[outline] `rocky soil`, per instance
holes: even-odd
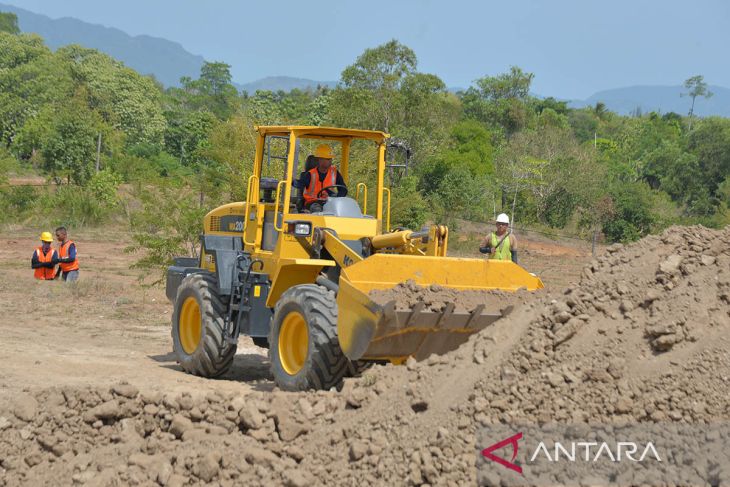
[[[495,290],[480,291],[472,290],[460,291],[443,287],[435,284],[426,287],[420,286],[413,281],[409,280],[390,289],[384,290],[374,290],[369,293],[370,298],[378,304],[383,305],[393,302],[396,310],[410,310],[419,303],[423,303],[426,311],[441,312],[450,303],[454,303],[454,312],[470,312],[480,305],[485,305],[485,309],[496,313],[509,306],[534,298],[532,294],[523,289],[514,293]]]
[[[603,422],[708,423],[730,420],[730,228],[714,231],[701,227],[674,227],[630,245],[617,245],[584,268],[580,281],[563,290],[552,290],[526,302],[452,353],[399,367],[375,366],[358,379],[347,379],[342,391],[295,393],[262,390],[243,393],[217,390],[215,380],[181,393],[153,387],[146,391],[124,382],[108,387],[27,388],[22,394],[0,395],[0,485],[288,485],[473,485],[490,479],[477,478],[475,433],[482,425],[513,422]],[[719,483],[730,482],[730,472],[720,473]]]

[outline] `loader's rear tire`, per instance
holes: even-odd
[[[186,276],[178,289],[172,321],[172,332],[173,348],[178,362],[186,372],[196,375],[211,378],[224,374],[231,366],[238,346],[227,343],[224,338],[224,319],[226,307],[218,293],[217,282],[213,275],[200,273]]]
[[[337,325],[337,305],[333,293],[318,285],[306,284],[292,287],[283,294],[276,304],[269,339],[269,356],[272,374],[278,387],[288,391],[299,391],[312,389],[325,390],[340,386],[348,371],[349,361],[340,348],[336,333]]]

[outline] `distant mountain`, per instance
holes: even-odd
[[[308,79],[285,76],[270,76],[251,82],[244,84],[235,84],[238,88],[252,95],[258,90],[278,91],[281,90],[287,92],[293,89],[307,90],[308,89],[316,89],[318,85],[333,88],[337,85],[337,81],[319,81]]]
[[[0,3],[0,11],[16,13],[21,31],[36,33],[42,36],[49,47],[54,50],[65,45],[76,44],[101,51],[123,62],[128,66],[143,74],[152,74],[155,78],[166,86],[178,85],[182,76],[198,77],[205,58],[186,51],[180,44],[164,39],[144,35],[131,36],[120,30],[88,23],[72,18],[54,19],[13,6]]]
[[[573,100],[568,103],[570,107],[579,108],[587,106],[593,106],[598,102],[603,102],[609,110],[625,115],[634,113],[638,107],[643,113],[654,111],[662,113],[673,112],[683,115],[687,114],[691,105],[691,99],[687,97],[681,97],[680,94],[688,91],[682,86],[632,86],[607,90],[598,92],[584,100]],[[694,113],[699,116],[709,116],[714,115],[730,117],[730,89],[719,86],[709,86],[710,91],[715,95],[708,99],[698,97],[695,103]]]
[[[165,86],[177,86],[181,77],[186,76],[196,79],[204,62],[204,58],[186,51],[180,44],[164,39],[144,35],[131,36],[120,30],[88,23],[72,18],[54,19],[13,6],[0,3],[0,11],[16,13],[21,31],[38,33],[52,50],[70,44],[77,44],[102,51],[119,60],[142,74],[151,74]],[[691,102],[689,98],[679,96],[687,90],[681,86],[632,86],[601,91],[584,100],[571,100],[568,105],[575,108],[593,106],[598,102],[603,102],[609,110],[625,115],[635,113],[637,108],[643,113],[654,111],[662,113],[675,112],[683,115],[688,113]],[[322,81],[286,76],[271,76],[243,84],[236,84],[237,89],[253,94],[258,90],[283,91],[315,89],[319,86],[336,87],[337,81]],[[695,113],[700,116],[716,115],[730,117],[730,89],[719,86],[709,86],[714,96],[708,99],[698,98],[695,107]],[[450,92],[462,91],[462,87],[449,87]]]

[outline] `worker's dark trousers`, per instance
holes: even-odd
[[[74,271],[62,272],[62,279],[65,281],[70,282],[77,281],[79,277],[79,271],[77,270],[72,270]]]

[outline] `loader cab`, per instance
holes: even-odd
[[[288,243],[303,243],[300,236],[292,236],[287,232],[291,223],[297,221],[309,222],[312,227],[334,228],[340,234],[356,236],[376,235],[388,231],[390,192],[382,185],[385,168],[385,149],[388,136],[382,132],[321,127],[285,126],[256,127],[258,135],[253,170],[247,182],[243,236],[245,250],[252,253],[277,253],[306,258],[306,243],[299,252]],[[315,147],[320,144],[328,144],[334,152],[333,164],[341,175],[348,189],[348,196],[329,196],[322,206],[322,211],[310,211],[305,208],[300,180],[302,175],[316,166],[316,159],[312,157]],[[356,176],[351,177],[353,159],[357,167]]]

